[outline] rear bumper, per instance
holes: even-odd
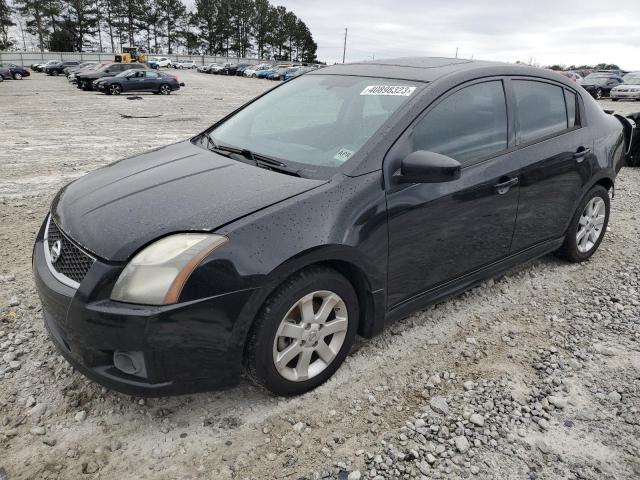
[[[132,305],[104,299],[90,299],[122,270],[96,261],[77,290],[60,283],[51,273],[45,259],[43,243],[40,238],[34,246],[33,269],[36,285],[43,308],[44,323],[54,344],[63,356],[82,374],[108,388],[127,394],[139,396],[163,396],[218,389],[237,383],[241,373],[243,344],[234,337],[234,328],[246,303],[254,291],[244,290],[186,303],[159,307]],[[117,351],[139,358],[143,368],[135,374],[130,374],[116,367],[113,356]]]

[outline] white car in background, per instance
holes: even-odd
[[[152,57],[148,62],[151,66],[155,65],[157,69],[159,66],[160,68],[165,67],[170,67],[174,64],[173,63],[171,59],[167,57]]]
[[[197,69],[198,67],[194,61],[181,61],[173,63],[173,67],[176,69]]]

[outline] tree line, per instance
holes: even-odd
[[[89,50],[120,51],[124,45],[143,47],[149,52],[170,54],[180,50],[190,54],[220,55],[309,62],[316,61],[317,46],[307,25],[292,12],[281,6],[273,6],[266,0],[196,0],[193,9],[189,10],[181,0],[12,0],[0,0],[0,51],[20,45],[20,39],[10,35],[11,27],[34,36],[40,50],[81,52]]]

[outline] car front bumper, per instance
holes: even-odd
[[[640,100],[640,91],[620,90],[614,90],[616,89],[610,91],[610,97],[613,99],[621,99]]]
[[[143,306],[111,301],[105,289],[105,282],[110,285],[122,269],[96,260],[77,290],[65,285],[53,276],[44,253],[44,243],[41,234],[33,249],[33,272],[42,307],[44,322],[51,339],[63,356],[82,374],[108,388],[127,394],[141,396],[161,396],[213,390],[237,383],[241,374],[244,338],[237,338],[235,325],[254,290],[243,290],[213,297],[169,306]],[[132,358],[137,367],[134,374],[117,367],[116,355]]]

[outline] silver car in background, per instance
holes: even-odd
[[[640,72],[631,72],[623,77],[624,82],[621,84],[613,88],[610,93],[610,97],[612,101],[627,100],[633,100],[637,101],[640,100]]]

